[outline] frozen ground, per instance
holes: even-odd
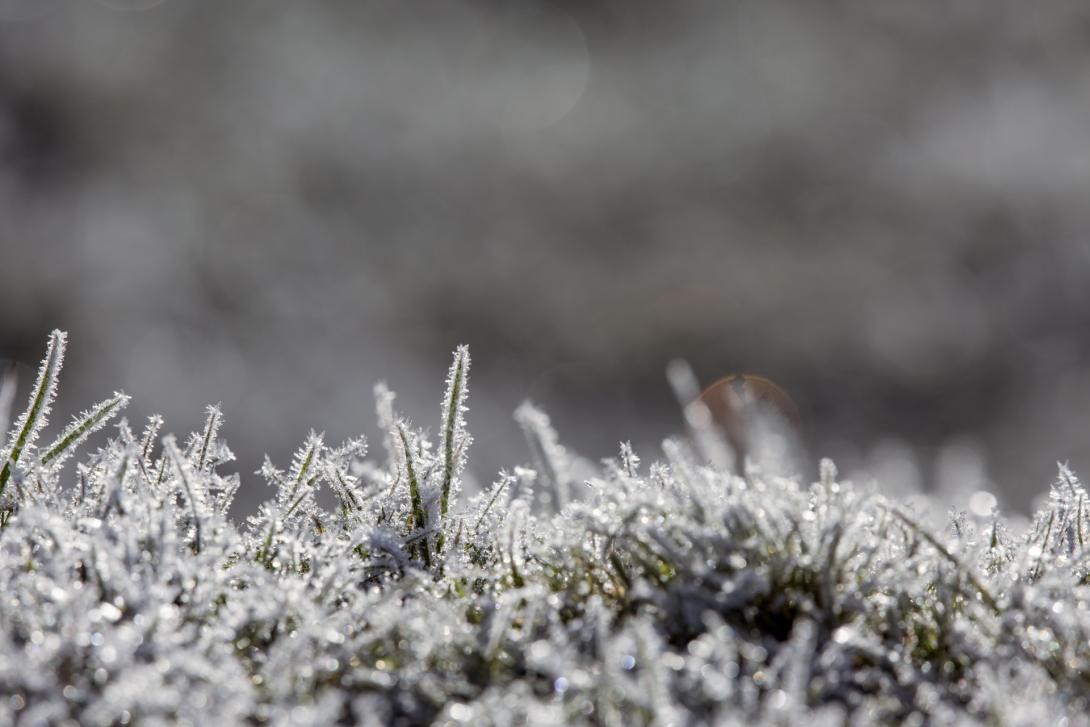
[[[54,332],[25,411],[10,428],[0,480],[0,722],[27,724],[593,724],[598,725],[907,724],[1086,725],[1090,675],[1090,592],[1085,544],[1090,527],[1086,490],[1063,466],[1044,505],[1031,522],[1004,518],[986,493],[976,493],[954,511],[924,495],[886,496],[840,479],[833,463],[824,460],[815,483],[751,468],[743,478],[727,473],[727,453],[707,431],[663,443],[660,452],[637,452],[623,443],[617,456],[592,467],[564,448],[543,412],[528,404],[515,414],[529,449],[478,495],[462,492],[462,477],[471,442],[465,419],[470,363],[467,349],[456,350],[431,436],[404,419],[390,390],[375,388],[380,440],[333,443],[312,433],[292,456],[281,454],[262,469],[268,500],[245,522],[233,520],[227,510],[238,490],[262,486],[232,473],[232,455],[220,437],[223,413],[211,406],[205,425],[184,441],[163,434],[161,419],[135,428],[119,417],[129,398],[116,393],[50,437],[44,431],[60,374],[66,336]],[[322,489],[335,506],[323,509],[314,497]]]

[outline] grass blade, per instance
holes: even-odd
[[[409,486],[412,513],[415,528],[421,531],[427,530],[427,517],[424,509],[412,451],[407,433],[403,422],[398,422],[397,429],[402,446]],[[430,568],[431,563],[430,550],[426,537],[422,545],[425,565]]]
[[[93,433],[99,429],[111,418],[128,404],[130,397],[121,392],[116,392],[113,396],[79,415],[46,451],[41,458],[42,465],[59,466],[68,457],[75,452],[76,448]]]
[[[440,518],[445,520],[449,507],[450,492],[453,483],[464,466],[468,437],[463,413],[466,409],[465,404],[468,392],[467,380],[470,361],[468,347],[463,345],[456,349],[448,377],[446,394],[444,398],[442,415],[443,421],[441,448],[443,455],[443,468],[440,495]],[[437,545],[439,552],[443,547],[443,535],[440,533]]]
[[[2,494],[21,455],[26,448],[34,443],[47,421],[48,416],[55,398],[67,340],[67,333],[55,329],[50,335],[46,353],[41,365],[30,399],[29,406],[15,426],[18,431],[7,451],[3,467],[0,471],[0,494]]]

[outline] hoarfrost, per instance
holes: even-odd
[[[27,409],[4,440],[0,524],[0,723],[77,723],[612,724],[670,725],[924,723],[1086,724],[1090,698],[1090,565],[1086,489],[1063,465],[1046,504],[1023,534],[1002,517],[993,503],[959,503],[945,529],[928,526],[927,510],[851,485],[825,460],[815,483],[751,468],[743,478],[682,437],[664,442],[662,458],[645,466],[627,442],[576,493],[571,459],[543,411],[526,404],[515,414],[529,441],[531,464],[502,472],[491,486],[468,498],[460,487],[470,440],[465,420],[469,357],[466,348],[456,350],[440,411],[437,443],[394,411],[392,392],[376,390],[386,462],[370,461],[362,437],[333,446],[312,431],[282,471],[268,460],[259,474],[273,487],[269,500],[242,524],[228,515],[241,478],[223,469],[233,458],[219,436],[224,414],[211,406],[205,424],[180,446],[153,416],[138,438],[123,419],[97,450],[88,449],[92,435],[128,401],[121,393],[86,411],[48,447],[38,448],[59,376],[65,336],[54,332]],[[331,512],[314,495],[328,487],[337,504]]]

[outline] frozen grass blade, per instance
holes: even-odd
[[[25,448],[33,444],[47,421],[57,390],[59,374],[62,367],[67,338],[67,334],[55,329],[50,336],[45,357],[42,362],[31,396],[28,409],[19,419],[16,424],[17,433],[9,446],[5,455],[3,467],[0,471],[0,495],[2,495],[11,476],[13,467],[17,465]]]
[[[408,482],[410,497],[413,526],[417,531],[425,532],[428,526],[426,512],[424,508],[415,463],[415,458],[404,422],[397,422],[397,429],[402,448],[404,465]],[[429,569],[431,565],[430,549],[426,536],[422,541],[422,551],[425,564]]]
[[[440,505],[440,513],[444,518],[447,514],[452,483],[464,466],[467,446],[466,426],[463,415],[466,409],[465,402],[468,395],[468,372],[470,361],[468,346],[458,346],[448,377],[448,385],[443,408],[443,418],[444,422],[441,446],[444,458]]]
[[[740,473],[744,471],[745,462],[741,460],[741,453],[733,452],[729,446],[723,432],[718,429],[707,406],[700,398],[700,390],[697,378],[689,364],[682,360],[674,360],[667,365],[667,377],[702,455],[718,469],[727,470],[734,466]]]
[[[533,463],[540,477],[548,488],[554,510],[559,513],[566,505],[570,497],[571,481],[569,455],[559,443],[558,435],[546,413],[528,401],[518,407],[514,416],[523,431],[530,449]]]
[[[440,497],[440,515],[444,525],[447,516],[452,485],[465,466],[466,454],[470,440],[466,430],[464,415],[468,393],[468,373],[470,362],[468,347],[463,345],[457,348],[448,376],[442,411],[443,424],[441,446],[443,457],[443,464]],[[439,533],[437,545],[437,551],[443,552],[443,532]]]
[[[202,546],[202,522],[205,518],[207,513],[207,505],[203,488],[195,479],[189,463],[178,448],[175,439],[172,435],[167,435],[163,442],[164,452],[173,467],[178,479],[179,491],[183,494],[190,511],[194,536],[192,547],[194,553],[200,553]]]
[[[45,452],[41,458],[41,465],[59,467],[91,434],[100,429],[116,414],[128,404],[130,398],[122,392],[116,392],[113,396],[77,416],[69,426]]]
[[[284,502],[292,501],[301,488],[313,482],[311,470],[318,455],[318,451],[322,448],[322,437],[312,432],[306,439],[306,444],[300,452],[295,457],[294,471],[291,481],[291,488],[288,493],[288,497],[284,498]]]
[[[207,407],[207,415],[205,425],[199,437],[195,436],[188,449],[192,452],[192,460],[196,469],[203,472],[211,468],[209,460],[212,448],[216,441],[222,422],[222,407],[218,404]]]
[[[397,395],[387,387],[385,383],[379,382],[374,386],[373,393],[375,400],[377,422],[380,429],[383,433],[383,445],[387,454],[387,463],[391,464],[397,461],[399,452],[397,428],[397,419],[394,409],[394,402]]]
[[[474,536],[478,535],[486,516],[498,499],[500,495],[508,491],[511,483],[516,478],[501,471],[499,480],[493,485],[490,497],[486,504],[482,509],[477,519],[473,532]]]
[[[140,444],[140,451],[142,459],[146,468],[150,470],[152,462],[151,457],[156,438],[164,423],[162,416],[158,415],[153,415],[148,418],[148,422],[141,437]]]
[[[302,498],[310,494],[313,485],[319,476],[318,469],[315,465],[323,446],[323,440],[322,436],[312,431],[308,436],[303,448],[298,451],[295,456],[289,487],[281,489],[280,506],[292,511],[297,507]]]

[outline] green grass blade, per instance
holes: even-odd
[[[205,426],[200,439],[200,445],[195,457],[195,465],[198,471],[206,471],[209,467],[209,458],[211,450],[222,424],[222,407],[218,404],[207,407],[207,416]]]
[[[58,465],[74,452],[77,447],[93,433],[99,429],[111,418],[128,404],[130,397],[121,392],[116,392],[113,396],[79,415],[46,451],[41,458],[42,465]]]
[[[12,471],[26,447],[33,444],[46,422],[53,402],[55,398],[67,340],[67,334],[59,330],[54,330],[50,335],[46,353],[41,365],[31,396],[28,409],[20,418],[15,427],[18,431],[6,454],[3,467],[0,471],[0,494],[2,494],[11,476]]]
[[[463,345],[456,349],[448,377],[446,394],[444,398],[442,415],[443,423],[441,449],[443,456],[443,469],[440,494],[440,518],[445,520],[449,509],[450,494],[453,483],[464,463],[466,434],[463,414],[468,391],[467,380],[470,361],[468,347]],[[443,546],[443,538],[441,533],[436,547],[441,551]]]
[[[423,505],[416,470],[407,432],[403,423],[399,422],[397,427],[403,450],[407,476],[409,485],[411,509],[415,528],[422,531],[427,528],[427,518]],[[426,565],[430,568],[431,562],[429,546],[426,537],[423,542],[423,557]]]

